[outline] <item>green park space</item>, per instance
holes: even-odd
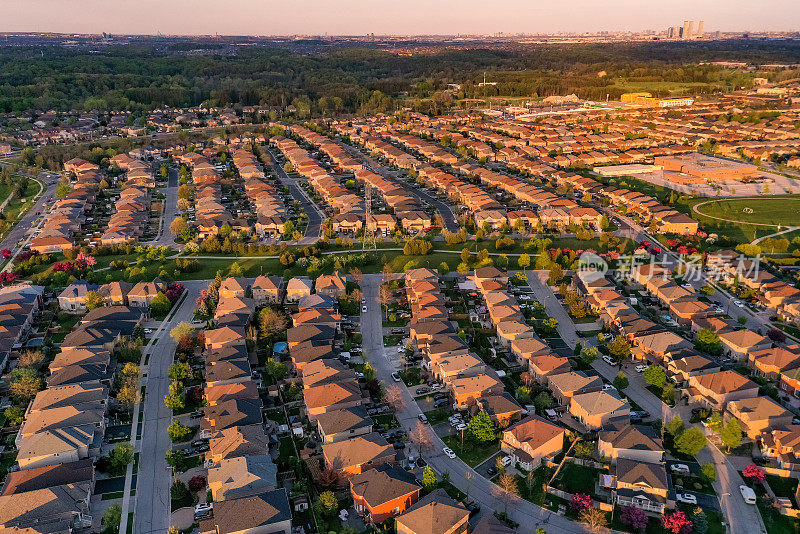
[[[696,214],[725,219],[742,224],[759,225],[787,226],[800,225],[800,195],[784,195],[782,196],[766,196],[722,199],[701,201],[695,205]]]

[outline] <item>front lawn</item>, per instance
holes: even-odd
[[[789,498],[794,504],[795,500],[795,495],[798,484],[798,479],[791,477],[783,477],[771,474],[767,474],[766,477],[767,482],[775,494],[776,496]]]
[[[462,446],[460,436],[447,436],[442,438],[445,444],[455,452],[457,456],[470,466],[475,467],[499,451],[499,441],[487,443],[477,443],[469,439],[465,438]]]

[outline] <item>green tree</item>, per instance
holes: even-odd
[[[269,358],[266,363],[265,368],[267,374],[277,381],[285,377],[288,372],[288,368],[286,364],[279,362],[275,361],[273,358]]]
[[[426,465],[423,472],[423,478],[422,483],[424,488],[428,491],[430,491],[434,489],[438,483],[438,480],[436,475],[432,468],[428,465]]]
[[[703,328],[698,331],[695,340],[695,347],[699,350],[713,355],[721,353],[722,345],[719,335],[707,328]]]
[[[534,396],[533,403],[539,413],[545,412],[543,410],[550,409],[553,405],[553,399],[550,394],[545,391],[543,391]]]
[[[475,440],[482,443],[490,442],[496,440],[496,428],[489,415],[484,412],[480,412],[470,420],[467,430],[470,436]]]
[[[174,382],[183,381],[187,379],[191,376],[192,372],[191,366],[186,362],[177,362],[170,365],[168,369],[168,377]]]
[[[728,450],[737,448],[741,445],[743,436],[740,424],[737,419],[733,417],[726,422],[720,433],[720,438]]]
[[[720,412],[712,412],[706,423],[708,428],[713,431],[718,433],[722,431],[723,425],[723,420],[722,416]]]
[[[104,512],[101,520],[101,524],[103,527],[103,534],[114,534],[119,531],[122,513],[122,509],[120,505],[115,503],[109,506]]]
[[[23,423],[25,414],[25,410],[22,408],[17,406],[13,406],[8,408],[3,412],[9,425],[13,426],[17,426]]]
[[[631,353],[631,348],[629,343],[623,336],[619,335],[611,342],[607,346],[609,353],[618,360],[623,360],[629,357]]]
[[[182,501],[188,498],[190,494],[188,488],[184,482],[180,480],[175,480],[171,486],[170,491],[170,495],[172,500],[177,501]]]
[[[170,424],[168,428],[168,432],[170,439],[174,442],[184,441],[192,434],[192,430],[189,426],[182,423],[176,419]]]
[[[524,253],[519,256],[519,257],[517,262],[520,269],[525,270],[531,265],[531,259],[529,255]]]
[[[162,317],[166,316],[169,312],[172,306],[172,304],[168,297],[161,291],[159,291],[152,301],[150,305],[150,309],[152,314],[157,317]]]
[[[179,471],[184,464],[185,460],[185,454],[183,450],[177,449],[169,449],[166,454],[166,461],[169,466]]]
[[[12,371],[10,376],[11,380],[9,391],[12,397],[19,402],[26,403],[34,398],[38,392],[42,389],[42,381],[38,372],[32,368],[17,368]]]
[[[613,381],[613,385],[617,390],[621,391],[629,386],[629,380],[624,372],[620,371]]]
[[[682,432],[684,428],[684,422],[680,416],[676,415],[675,417],[668,422],[665,426],[665,431],[674,437],[678,436]]]
[[[104,305],[104,300],[102,296],[95,290],[87,292],[84,298],[85,307],[89,310],[93,310],[100,307]]]
[[[697,427],[690,427],[677,437],[674,442],[676,447],[679,452],[692,456],[694,456],[702,449],[706,446],[707,440],[702,431]]]
[[[716,480],[717,474],[714,463],[709,462],[702,465],[701,470],[702,475],[708,480],[712,482]]]
[[[560,265],[554,263],[549,272],[548,281],[549,286],[555,286],[559,284],[564,277],[564,272]]]
[[[338,500],[335,495],[333,491],[326,491],[321,493],[318,501],[320,509],[323,515],[330,516],[335,515],[338,511],[339,505]]]
[[[66,198],[70,191],[70,186],[68,182],[60,182],[56,187],[54,193],[56,197],[61,199]]]
[[[165,397],[164,401],[167,408],[174,410],[182,410],[185,405],[185,400],[183,395],[179,388],[174,383],[170,385],[169,392]]]
[[[185,321],[181,321],[181,322],[170,330],[170,335],[177,343],[181,340],[194,334],[195,328],[189,323]]]
[[[666,383],[666,373],[661,367],[650,365],[644,372],[644,377],[648,385],[654,386],[658,388],[663,388]]]
[[[692,512],[689,518],[691,520],[693,533],[696,534],[707,534],[708,530],[708,519],[702,508],[696,507]]]
[[[112,467],[117,468],[125,467],[133,461],[134,455],[133,447],[127,443],[118,443],[109,454],[109,457]]]

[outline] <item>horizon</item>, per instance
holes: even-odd
[[[705,21],[705,32],[791,32],[800,30],[800,11],[792,0],[765,0],[757,4],[741,0],[710,0],[699,5],[689,0],[673,0],[654,15],[652,8],[630,0],[615,0],[600,7],[594,0],[573,0],[555,11],[542,3],[529,0],[503,0],[488,9],[476,0],[465,0],[455,10],[448,4],[411,0],[401,3],[387,3],[379,9],[364,0],[345,0],[335,3],[311,0],[301,19],[292,5],[254,0],[231,0],[223,4],[228,17],[219,17],[220,2],[213,0],[172,0],[165,3],[154,0],[140,0],[132,13],[129,2],[92,0],[28,0],[15,2],[14,17],[6,17],[0,27],[0,33],[41,33],[95,35],[106,33],[129,36],[165,35],[178,37],[223,36],[275,37],[304,35],[342,37],[372,35],[392,37],[401,36],[523,36],[528,35],[664,32],[667,27],[681,25],[684,20]],[[87,13],[100,14],[92,18]]]

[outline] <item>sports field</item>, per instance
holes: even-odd
[[[800,196],[792,196],[768,197],[751,197],[731,199],[712,200],[696,204],[693,209],[701,215],[743,224],[773,226],[800,226]]]

